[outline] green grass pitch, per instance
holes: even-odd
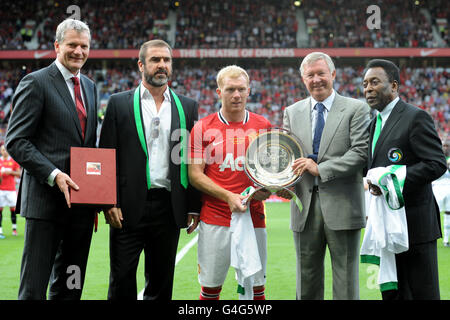
[[[289,228],[289,205],[285,203],[266,203],[267,216],[268,254],[266,293],[266,298],[273,300],[295,300],[295,253],[293,244],[292,233]],[[0,300],[16,300],[18,291],[20,267],[23,245],[24,218],[18,216],[18,230],[19,234],[16,238],[11,235],[11,225],[9,209],[5,208],[3,215],[3,229],[6,239],[0,240]],[[104,218],[99,216],[99,230],[93,236],[82,300],[104,300],[107,296],[109,273],[109,251],[108,236],[109,226],[104,223]],[[200,287],[197,280],[197,248],[195,244],[177,264],[175,274],[173,296],[173,300],[197,300],[199,295]],[[382,298],[376,286],[377,267],[366,264],[360,264],[360,299],[365,300],[378,300]],[[442,239],[438,239],[438,248],[439,270],[441,299],[450,300],[450,248],[443,246]],[[235,300],[239,297],[236,292],[237,285],[234,276],[234,272],[231,267],[221,294],[221,299]],[[328,253],[325,260],[325,299],[332,299],[332,289],[331,266]],[[196,236],[195,234],[187,235],[183,229],[180,236],[179,251]],[[143,264],[139,265],[137,277],[138,287],[142,289],[144,285]]]

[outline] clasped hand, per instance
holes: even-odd
[[[382,193],[381,189],[377,186],[373,184],[372,184],[370,180],[367,180],[367,181],[369,188],[369,192],[373,195],[378,196],[382,195]]]
[[[298,158],[297,160],[296,158],[292,166],[292,169],[294,173],[301,176],[302,175],[306,172],[310,172],[309,173],[314,176],[319,176],[318,166],[316,162],[313,160],[309,158]]]

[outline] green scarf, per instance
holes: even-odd
[[[186,124],[186,120],[183,108],[180,101],[178,97],[173,90],[169,88],[169,89],[173,96],[177,108],[180,121],[181,136],[180,137],[180,154],[181,158],[180,169],[180,177],[181,185],[186,189],[188,185],[188,181],[186,161],[187,155],[187,143]],[[134,110],[134,115],[138,136],[143,150],[146,156],[146,170],[147,188],[150,189],[151,185],[150,175],[149,158],[142,122],[140,110],[140,85],[135,89],[134,96],[133,104]]]

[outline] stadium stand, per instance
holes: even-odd
[[[280,126],[282,122],[282,112],[285,107],[305,97],[307,92],[301,81],[297,63],[285,66],[265,67],[253,67],[247,69],[251,79],[251,95],[249,101],[249,108],[253,111],[263,115],[275,125]],[[430,68],[406,67],[401,70],[401,85],[400,96],[405,100],[429,112],[433,117],[440,136],[444,140],[449,139],[450,125],[450,68]],[[218,110],[220,103],[215,91],[216,87],[215,77],[218,69],[210,66],[200,67],[185,65],[174,72],[171,84],[179,93],[196,99],[199,103],[199,117],[203,117]],[[140,77],[134,64],[130,64],[102,69],[91,69],[84,70],[91,78],[96,80],[102,107],[99,113],[99,119],[102,120],[109,96],[114,93],[134,88],[138,84]],[[335,89],[343,95],[360,99],[364,99],[362,92],[362,67],[347,66],[338,68]],[[9,116],[9,107],[13,92],[24,71],[20,70],[0,70],[0,107],[0,120],[6,121],[5,117]]]
[[[443,1],[406,1],[386,0],[382,1],[364,0],[353,0],[349,1],[337,0],[331,1],[321,0],[319,1],[305,1],[303,9],[307,23],[309,36],[309,46],[314,47],[372,47],[376,48],[417,47],[439,47],[448,46],[448,42],[442,36],[447,30],[444,25],[440,35],[437,31],[436,18],[449,10]],[[384,10],[381,19],[382,27],[374,33],[366,27],[367,16],[362,14],[358,8],[371,6],[376,5],[390,10]]]
[[[301,7],[294,7],[294,1],[259,0],[223,1],[193,0],[105,1],[54,0],[32,2],[24,0],[8,1],[8,10],[0,10],[0,51],[5,50],[44,50],[53,51],[54,33],[57,24],[69,15],[66,9],[71,5],[79,6],[82,20],[86,21],[92,29],[91,52],[103,49],[136,49],[146,40],[160,38],[172,44],[175,49],[292,48],[409,48],[446,48],[449,44],[448,21],[450,10],[446,0],[411,1],[389,0],[330,0],[300,1]],[[250,109],[265,115],[274,125],[282,125],[282,109],[307,95],[298,71],[300,57],[275,60],[263,56],[259,59],[200,59],[177,59],[172,84],[178,91],[199,101],[201,117],[217,110],[219,105],[215,91],[215,76],[218,69],[225,64],[233,63],[242,64],[248,69],[252,80],[251,86]],[[433,116],[441,138],[448,141],[450,110],[448,57],[439,59],[427,58],[428,51],[421,57],[402,61],[401,98],[426,110]],[[89,60],[83,71],[97,83],[102,107],[98,115],[101,121],[109,96],[113,93],[133,88],[140,82],[135,59],[110,59],[100,58]],[[0,140],[8,120],[12,95],[19,81],[24,75],[49,63],[48,58],[41,59],[31,60],[0,59],[0,122],[4,124],[0,130]],[[334,56],[338,64],[336,90],[344,95],[363,99],[361,87],[363,68],[368,59],[356,58],[351,61]],[[373,4],[382,8],[382,29],[369,31],[366,24],[367,15],[365,8]]]
[[[286,1],[266,1],[262,0],[250,1],[237,1],[228,0],[217,2],[205,0],[198,1],[184,1],[184,5],[177,10],[177,27],[175,47],[180,48],[255,48],[259,47],[284,48],[297,47],[296,36],[298,29],[296,15],[292,7],[292,2]]]
[[[284,48],[307,47],[372,47],[376,48],[395,47],[448,47],[449,36],[448,29],[449,6],[446,0],[410,1],[388,0],[334,0],[300,1],[302,4],[297,10],[292,1],[262,0],[243,0],[238,2],[230,0],[215,1],[201,0],[160,1],[156,0],[140,1],[135,0],[121,1],[108,1],[102,0],[92,1],[66,0],[41,2],[37,1],[16,0],[10,1],[8,10],[2,10],[0,14],[0,49],[53,49],[54,31],[58,22],[67,17],[66,8],[72,5],[79,5],[82,20],[96,30],[92,35],[92,49],[133,49],[146,40],[157,38],[165,39],[176,48]],[[364,9],[371,5],[377,5],[383,9],[382,28],[373,32],[366,27],[367,14]]]

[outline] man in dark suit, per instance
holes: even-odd
[[[19,299],[45,299],[50,277],[49,299],[80,299],[81,295],[94,222],[95,213],[92,209],[70,208],[69,187],[78,191],[78,186],[69,178],[70,147],[95,147],[97,122],[97,96],[95,84],[79,71],[89,56],[90,32],[86,24],[77,20],[67,19],[58,26],[56,33],[55,50],[57,54],[56,60],[49,66],[25,76],[18,85],[12,103],[13,109],[6,137],[6,144],[8,152],[24,169],[20,184],[18,205],[20,214],[26,218],[25,239],[20,279]]]
[[[192,214],[200,212],[200,203],[198,194],[188,183],[186,163],[188,134],[198,117],[197,111],[198,103],[184,96],[178,96],[167,86],[172,72],[172,48],[163,40],[152,40],[143,44],[140,50],[138,66],[142,76],[142,82],[136,89],[112,95],[109,100],[100,138],[100,147],[116,148],[117,166],[118,206],[105,211],[105,216],[110,225],[110,281],[108,299],[137,299],[136,274],[140,254],[144,249],[145,257],[145,274],[146,282],[143,298],[151,300],[171,300],[176,252],[180,229],[194,221],[188,231],[192,233],[198,222],[198,216]]]
[[[398,283],[398,290],[387,290],[382,293],[383,299],[440,299],[439,287],[436,240],[441,236],[440,219],[438,207],[433,194],[431,183],[446,171],[446,163],[441,142],[435,129],[433,121],[428,113],[399,99],[398,92],[400,82],[398,66],[387,60],[376,59],[370,61],[367,66],[363,83],[365,97],[370,107],[378,111],[377,118],[372,121],[370,129],[368,168],[385,167],[392,165],[406,165],[406,178],[403,190],[410,250],[396,255],[396,264]],[[371,193],[377,195],[381,194],[380,190],[370,184]]]

